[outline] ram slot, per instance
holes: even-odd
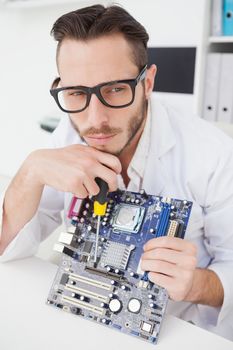
[[[62,299],[63,302],[67,302],[71,304],[75,305],[83,309],[85,309],[92,312],[97,314],[102,315],[106,312],[105,311],[103,308],[90,304],[83,302],[73,298],[67,296],[63,296]]]
[[[164,236],[166,234],[166,230],[168,223],[169,218],[171,209],[170,210],[170,205],[169,205],[165,203],[165,206],[163,207],[163,211],[162,211],[160,220],[159,225],[157,232],[157,237],[162,236]]]
[[[103,295],[98,294],[81,288],[78,288],[74,286],[69,286],[71,285],[66,284],[65,289],[66,290],[73,292],[78,293],[85,296],[92,298],[99,301],[107,303],[109,299],[109,298]]]
[[[108,291],[111,291],[113,287],[112,286],[112,285],[107,284],[103,282],[92,279],[79,275],[78,275],[71,273],[69,276],[71,279],[94,286]]]

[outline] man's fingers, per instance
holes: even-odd
[[[168,262],[156,260],[142,260],[141,262],[141,266],[142,270],[147,271],[159,273],[164,274],[168,276],[176,277],[177,276],[179,272],[179,268],[175,265]]]
[[[172,288],[173,280],[170,276],[163,275],[159,273],[153,272],[151,272],[148,274],[149,280],[158,285],[168,290]]]
[[[81,186],[76,190],[78,191],[74,191],[73,194],[78,198],[82,199],[86,198],[89,194],[87,190],[83,184],[82,186]]]
[[[96,195],[98,194],[100,190],[98,185],[97,185],[96,181],[92,181],[94,180],[88,177],[86,177],[84,181],[84,185],[89,195]]]
[[[196,257],[188,255],[183,252],[179,252],[171,249],[163,248],[157,248],[144,252],[141,257],[142,260],[157,260],[169,262],[178,266],[184,266],[187,268],[192,268],[196,266]]]
[[[117,188],[117,177],[116,173],[112,170],[101,164],[97,164],[94,170],[96,177],[100,177],[103,180],[108,183],[109,189],[110,192],[115,191]]]
[[[97,150],[92,149],[95,153],[96,158],[99,162],[100,163],[113,170],[115,173],[120,174],[122,170],[122,168],[121,164],[119,160],[116,156]]]
[[[163,236],[165,237],[160,237],[149,240],[144,246],[144,251],[148,251],[157,248],[162,248],[173,249],[173,250],[186,252],[190,254],[196,254],[196,246],[192,243],[183,239],[175,237],[171,237]]]

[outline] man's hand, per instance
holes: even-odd
[[[91,147],[82,145],[72,145],[67,147],[58,149],[52,149],[38,150],[32,153],[28,159],[28,163],[33,162],[35,168],[34,171],[34,178],[37,179],[37,182],[43,185],[48,185],[60,191],[73,193],[75,195],[79,198],[84,198],[90,195],[95,195],[99,192],[99,188],[95,181],[95,177],[99,177],[108,182],[109,190],[113,191],[117,189],[117,176],[121,171],[121,163],[117,157],[107,153],[105,153]]]
[[[144,252],[142,256],[141,268],[145,271],[149,271],[149,279],[153,282],[167,289],[169,296],[172,300],[178,301],[185,300],[192,288],[195,269],[197,261],[197,250],[195,245],[182,239],[173,237],[158,237],[147,242],[144,247]]]
[[[40,201],[44,186],[47,185],[54,188],[59,191],[72,193],[79,198],[84,198],[90,195],[95,195],[99,192],[99,188],[95,181],[95,177],[100,177],[108,183],[109,190],[113,191],[117,189],[117,176],[121,171],[121,163],[117,157],[87,146],[81,145],[72,145],[67,147],[58,149],[44,149],[35,151],[30,154],[24,162],[8,188],[4,199],[3,216],[2,231],[0,235],[0,255],[4,251],[7,246],[27,222],[30,221],[36,212]]]

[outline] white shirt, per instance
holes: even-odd
[[[216,308],[204,305],[192,304],[188,302],[175,302],[169,301],[168,311],[174,315],[233,340],[233,178],[233,141],[222,132],[196,116],[186,116],[152,98],[144,130],[136,151],[128,168],[128,175],[130,180],[127,190],[138,191],[142,188],[149,194],[158,195],[193,201],[193,207],[185,238],[198,246],[198,267],[211,269],[217,274],[221,281],[224,289],[224,301],[221,308]],[[61,212],[64,208],[64,218],[66,223],[66,217],[72,194],[59,192],[49,187],[45,187],[38,211],[31,221],[24,227],[6,249],[0,260],[5,261],[29,256],[36,253],[39,243],[47,237],[61,222]],[[52,147],[64,147],[71,144],[81,143],[81,139],[70,123],[68,116],[66,115],[52,135]],[[122,178],[118,176],[119,188],[125,188]]]

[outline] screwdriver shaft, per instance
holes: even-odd
[[[95,250],[94,259],[94,263],[96,263],[97,259],[98,247],[99,237],[100,225],[100,221],[101,217],[102,216],[98,215],[97,224],[96,236],[95,243]]]

